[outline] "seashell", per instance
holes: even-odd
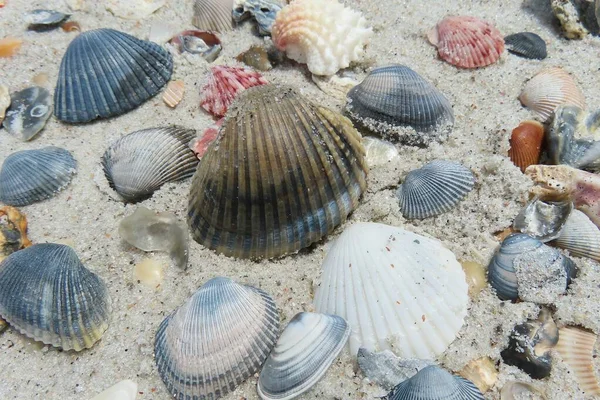
[[[8,323],[2,319],[0,317],[0,334],[8,328]]]
[[[234,0],[234,6],[232,16],[235,22],[238,23],[251,16],[256,19],[258,27],[258,33],[263,36],[270,35],[275,18],[278,12],[282,9],[282,5],[276,0]]]
[[[119,225],[119,233],[122,239],[131,245],[144,251],[168,251],[173,262],[181,269],[186,269],[189,255],[188,246],[188,233],[184,224],[173,214],[166,212],[161,212],[157,213],[150,210],[140,205],[133,214],[123,219]]]
[[[178,34],[171,39],[170,43],[177,47],[180,53],[186,52],[192,54],[199,54],[208,62],[213,62],[219,55],[222,49],[222,45],[220,39],[212,32],[193,30],[187,30]]]
[[[537,386],[526,382],[512,381],[505,383],[500,392],[500,400],[517,400],[525,398],[537,399],[540,398],[546,400],[546,395],[545,397],[544,391]],[[532,396],[536,394],[541,397]]]
[[[446,400],[483,400],[484,398],[482,394],[476,386],[470,381],[462,377],[453,375],[438,366],[432,365],[423,369],[411,378],[399,384],[388,394],[387,399],[392,400]]]
[[[138,392],[138,387],[137,383],[131,380],[123,380],[114,385],[102,392],[92,398],[91,400],[135,400]]]
[[[219,134],[219,130],[225,118],[222,118],[214,124],[205,129],[203,133],[198,137],[189,142],[189,146],[191,150],[195,153],[198,159],[201,159],[206,152],[209,146],[215,141]]]
[[[17,251],[32,245],[31,241],[27,238],[27,218],[17,209],[10,206],[7,206],[0,208],[0,262],[9,255]]]
[[[185,87],[183,80],[177,80],[175,81],[171,81],[167,86],[163,94],[162,100],[170,107],[174,108],[180,103],[183,98]]]
[[[560,233],[559,237],[551,243],[561,248],[567,249],[571,255],[581,257],[586,257],[600,262],[600,231],[596,225],[582,212],[578,210],[573,210],[569,216]]]
[[[550,352],[556,345],[559,339],[559,331],[548,309],[542,308],[538,317],[536,320],[530,320],[523,324],[515,326],[509,340],[509,344],[507,348],[501,352],[501,356],[505,364],[516,366],[535,379],[542,379],[550,374],[552,361]]]
[[[8,87],[3,85],[0,85],[0,123],[2,123],[5,117],[6,113],[6,111],[9,107],[11,103],[11,100]]]
[[[290,4],[282,8],[277,15],[272,28],[272,39],[276,47],[280,50],[285,51],[288,57],[300,63],[306,64],[311,73],[318,75],[334,75],[338,70],[348,67],[350,63],[359,59],[364,52],[364,48],[373,34],[373,29],[367,26],[367,22],[360,12],[348,8],[336,0],[293,0]]]
[[[233,6],[233,0],[194,0],[192,24],[198,28],[211,31],[224,32],[232,30],[233,26],[232,16]]]
[[[155,259],[147,258],[135,265],[133,271],[134,279],[146,286],[153,288],[157,288],[161,283],[164,277],[163,265]]]
[[[65,32],[79,32],[81,31],[81,27],[79,23],[75,21],[68,21],[60,25],[62,30]]]
[[[17,53],[21,47],[23,41],[20,39],[12,37],[7,37],[0,40],[0,58],[6,58],[11,57]]]
[[[470,170],[457,162],[442,160],[435,160],[422,167],[408,173],[404,181],[399,187],[396,194],[399,200],[402,214],[406,219],[422,219],[439,215],[449,211],[453,208],[473,189],[475,178]]]
[[[271,353],[267,359],[260,374],[257,387],[257,391],[261,398],[266,400],[289,399],[294,398],[307,391],[318,382],[328,369],[345,345],[350,334],[350,328],[345,320],[339,316],[302,312],[294,317],[283,331]]]
[[[52,113],[50,93],[45,88],[34,86],[12,94],[11,97],[11,105],[6,112],[6,116],[3,122],[3,126],[11,135],[16,136],[23,141],[27,141],[33,138],[43,129]]]
[[[544,137],[544,129],[543,125],[536,121],[523,121],[517,128],[513,129],[509,142],[511,147],[508,152],[508,156],[514,164],[524,172],[529,165],[538,164],[539,162],[542,144]]]
[[[459,375],[470,381],[483,393],[489,391],[496,383],[498,379],[498,372],[494,362],[488,357],[482,357],[471,361],[459,372]]]
[[[105,175],[111,187],[127,202],[137,202],[148,198],[165,183],[184,179],[192,176],[196,168],[198,161],[187,145],[195,136],[195,130],[173,126],[162,128],[149,128],[134,132],[123,137],[115,142],[107,149],[102,158],[102,164]]]
[[[81,33],[70,43],[62,60],[54,98],[55,102],[54,113],[59,120],[70,123],[79,123],[88,122],[98,118],[107,118],[117,116],[132,110],[158,93],[171,77],[173,62],[170,53],[155,43],[140,40],[125,33],[110,29],[99,29]]]
[[[316,290],[314,304],[318,312],[338,315],[346,319],[352,328],[349,344],[351,355],[356,355],[360,346],[372,351],[390,350],[403,358],[433,358],[445,351],[455,338],[462,325],[467,312],[468,288],[463,270],[453,254],[438,241],[387,225],[372,223],[357,223],[347,227],[331,248],[324,260],[320,286]]]
[[[474,68],[483,67],[495,63],[500,57],[504,49],[504,40],[499,30],[490,23],[473,16],[452,16],[442,19],[428,34],[429,42],[437,47],[439,56],[445,61],[460,68]]]
[[[166,0],[129,0],[125,1],[119,0],[106,0],[105,8],[114,15],[123,19],[136,20],[145,19],[151,15],[166,4]]]
[[[504,39],[507,50],[511,53],[524,58],[542,60],[547,57],[547,53],[546,42],[537,34],[530,32],[522,32],[506,36]]]
[[[597,335],[586,330],[576,327],[566,326],[558,330],[559,338],[556,349],[573,374],[581,390],[588,396],[600,396],[600,385],[597,377],[594,371],[594,346],[597,339]]]
[[[410,359],[400,358],[394,355],[391,351],[387,350],[378,353],[372,352],[364,348],[358,349],[357,359],[358,365],[365,376],[371,381],[389,391],[399,383],[404,381],[414,376],[417,372],[426,367],[434,364],[430,360]]]
[[[367,163],[370,168],[385,165],[400,156],[396,147],[392,143],[372,137],[363,137],[363,145],[365,149]]]
[[[478,262],[461,260],[460,263],[462,267],[465,274],[466,281],[469,287],[469,296],[473,299],[477,297],[480,292],[487,286],[486,269],[482,264]]]
[[[262,71],[267,71],[273,68],[269,55],[267,51],[264,47],[253,45],[247,50],[237,56],[236,60],[245,64],[257,70]]]
[[[188,220],[195,241],[228,256],[243,258],[272,258],[295,252],[318,241],[344,222],[349,214],[357,207],[359,198],[365,189],[367,169],[360,135],[346,118],[328,109],[314,105],[290,88],[271,84],[248,89],[240,94],[228,112],[217,139],[204,156],[193,178],[188,211]],[[233,187],[227,182],[237,182]],[[297,149],[290,154],[290,148]]]
[[[590,33],[583,24],[584,12],[579,2],[575,2],[571,0],[551,0],[550,3],[552,12],[559,22],[561,26],[563,35],[568,39],[582,39]],[[591,4],[591,2],[581,2],[581,5],[587,5],[586,10]]]
[[[259,289],[238,284],[228,278],[218,277],[208,281],[178,309],[163,320],[156,334],[155,345],[155,359],[158,371],[168,390],[175,398],[198,399],[217,399],[228,393],[255,373],[267,358],[277,339],[279,331],[279,317],[275,303],[269,295]]]
[[[363,82],[349,91],[348,95],[346,109],[354,122],[363,125],[377,133],[383,134],[397,127],[411,127],[418,132],[431,132],[437,130],[450,130],[454,122],[452,107],[446,98],[432,85],[411,69],[402,65],[391,65],[384,67],[377,68],[370,72]]]
[[[95,274],[84,267],[74,251],[69,246],[48,243],[35,245],[11,254],[2,262],[0,270],[0,316],[20,332],[33,339],[62,349],[79,351],[93,346],[107,330],[111,307],[108,291],[103,281]]]
[[[32,30],[41,31],[57,28],[56,27],[70,17],[71,15],[52,10],[37,9],[26,13],[24,17],[25,22],[29,24],[28,29]]]
[[[527,82],[520,95],[519,99],[523,105],[531,109],[542,122],[548,121],[554,112],[559,106],[564,104],[575,105],[581,108],[585,108],[585,98],[570,74],[561,68],[557,67],[552,67],[543,70]]]
[[[20,151],[13,153],[6,158],[0,171],[0,201],[10,206],[24,206],[53,197],[68,185],[76,171],[77,163],[71,154],[66,149],[51,146],[40,149]]]
[[[561,231],[573,209],[573,204],[571,200],[559,201],[550,201],[544,202],[537,197],[529,202],[525,208],[516,216],[512,226],[516,231],[524,233],[543,242],[547,242],[560,236]]]

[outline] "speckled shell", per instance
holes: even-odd
[[[358,85],[349,91],[346,108],[351,118],[356,122],[369,127],[374,127],[377,132],[384,133],[391,126],[410,126],[416,130],[429,132],[443,125],[453,126],[454,120],[452,106],[442,93],[413,70],[403,65],[392,65],[376,68]]]
[[[285,51],[288,57],[298,62],[306,64],[311,73],[318,75],[333,75],[340,69],[348,67],[351,62],[358,60],[364,51],[364,47],[373,33],[366,20],[361,13],[346,7],[336,0],[295,0],[290,4],[284,7],[279,12],[272,27],[272,38],[275,45],[279,50]]]
[[[218,277],[208,281],[185,303],[162,322],[156,334],[155,345],[155,359],[158,371],[168,390],[177,399],[219,399],[258,371],[275,344],[279,330],[279,318],[276,306],[272,298],[259,289],[238,284],[228,278]]]
[[[524,121],[512,131],[511,137],[509,141],[511,146],[508,152],[508,155],[512,162],[524,172],[529,165],[538,164],[539,162],[542,144],[544,139],[544,126],[536,121]]]
[[[411,378],[404,381],[397,385],[388,395],[388,400],[483,400],[484,398],[482,394],[476,386],[470,381],[459,376],[455,376],[437,366],[429,366],[424,368]]]
[[[28,141],[34,138],[45,126],[52,113],[51,100],[50,94],[45,88],[34,86],[15,93],[12,93],[10,97],[10,106],[6,112],[6,116],[2,124],[9,134],[16,136],[23,141]]]
[[[265,85],[248,89],[240,94],[228,112],[217,139],[206,151],[192,181],[187,218],[196,242],[226,255],[241,258],[271,258],[295,252],[316,242],[339,226],[355,208],[366,186],[367,169],[360,135],[346,118],[325,108],[313,105],[291,88],[272,85]]]
[[[77,164],[70,152],[64,149],[51,146],[36,150],[24,150],[13,153],[6,158],[0,171],[0,201],[8,205],[17,206],[24,206],[53,197],[61,190],[67,186],[76,172]]]
[[[198,28],[206,30],[221,32],[229,31],[233,29],[232,10],[233,12],[233,0],[194,0],[192,24]]]
[[[320,284],[316,289],[314,303],[317,312],[338,315],[347,320],[352,329],[349,344],[351,355],[356,356],[360,346],[372,351],[390,350],[403,358],[429,359],[441,354],[455,338],[462,325],[467,312],[468,288],[463,270],[453,254],[438,241],[396,227],[373,223],[357,223],[347,227],[331,248],[324,261]]]
[[[257,390],[261,398],[265,400],[275,400],[292,399],[307,391],[318,382],[341,351],[347,341],[350,334],[350,328],[344,319],[337,316],[303,312],[296,315],[289,323],[280,336],[275,347],[266,362],[260,374]]]
[[[569,250],[570,255],[581,257],[586,257],[600,262],[600,231],[596,225],[582,212],[578,210],[573,210],[569,216],[558,238],[551,243],[557,246]]]
[[[555,110],[561,105],[566,104],[575,105],[581,108],[585,109],[585,98],[570,74],[561,68],[557,67],[553,67],[541,71],[530,80],[526,84],[519,97],[522,104],[535,112],[537,117],[540,121],[545,122],[550,119]]]
[[[428,34],[429,41],[438,48],[438,55],[445,61],[460,68],[474,68],[483,67],[495,63],[500,57],[504,49],[504,40],[500,32],[491,24],[476,17],[468,16],[451,16],[443,19]]]
[[[452,209],[472,190],[475,180],[472,172],[466,167],[457,162],[442,160],[435,160],[409,173],[397,191],[401,211],[404,217],[410,219],[422,219],[439,215]]]
[[[580,388],[587,396],[600,396],[600,385],[597,377],[594,371],[595,367],[594,356],[594,347],[597,339],[597,335],[581,328],[568,326],[559,329],[559,340],[556,346],[557,351],[563,360],[568,366]]]
[[[123,137],[111,145],[104,154],[102,158],[102,164],[105,175],[111,187],[127,202],[136,202],[148,198],[165,183],[184,179],[192,176],[198,164],[198,160],[187,144],[195,137],[196,131],[174,126],[162,128],[150,128],[134,132]]]
[[[107,328],[111,311],[111,305],[108,291],[103,281],[95,274],[84,267],[74,251],[68,246],[56,244],[37,244],[12,254],[0,264],[0,315],[14,327],[27,336],[44,343],[67,350],[79,351],[93,346],[101,337]]]
[[[529,32],[521,32],[515,34],[509,35],[504,38],[507,50],[511,53],[528,59],[536,59],[541,60],[547,58],[547,50],[545,41],[537,34]]]
[[[168,51],[154,43],[141,40],[122,32],[111,29],[97,29],[80,34],[71,42],[62,60],[55,95],[54,113],[59,120],[70,123],[82,123],[91,121],[97,118],[108,118],[125,113],[135,108],[158,93],[170,79],[173,66],[172,57]]]

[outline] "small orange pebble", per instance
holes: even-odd
[[[542,124],[536,121],[524,121],[516,128],[512,132],[510,140],[510,147],[508,155],[512,162],[524,172],[527,167],[531,165],[538,164],[540,156],[542,143],[544,136],[544,128]]]
[[[0,57],[4,58],[13,56],[20,48],[22,44],[22,40],[17,38],[11,37],[0,39]]]
[[[2,0],[0,0],[0,8],[2,8],[6,5],[6,1]]]
[[[74,21],[67,21],[61,25],[62,30],[66,32],[71,32],[76,31],[80,32],[81,30],[80,24],[78,22]]]

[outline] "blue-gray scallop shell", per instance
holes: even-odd
[[[541,60],[547,58],[547,50],[545,41],[537,34],[529,32],[518,33],[509,35],[504,38],[506,47],[509,52],[524,58]]]
[[[409,172],[397,191],[401,211],[404,217],[410,219],[422,219],[439,215],[452,209],[473,189],[475,179],[470,169],[457,162],[442,160],[435,160],[420,168]]]
[[[61,148],[51,146],[35,150],[25,150],[13,153],[6,158],[0,170],[0,201],[10,206],[24,206],[53,197],[61,190],[67,186],[76,172],[77,164],[70,152]]]
[[[69,246],[48,243],[35,245],[11,254],[0,265],[0,316],[26,336],[62,349],[79,351],[93,346],[101,337],[108,327],[111,310],[110,298],[105,284],[98,276],[84,267],[74,251]]]
[[[459,376],[455,376],[437,366],[432,365],[424,368],[411,378],[404,381],[397,385],[388,395],[387,400],[484,400],[483,395],[477,387],[470,381]]]
[[[59,120],[70,123],[82,123],[91,121],[97,118],[108,118],[128,112],[158,93],[171,77],[173,66],[172,57],[168,51],[154,43],[141,40],[122,32],[111,29],[98,29],[78,35],[70,44],[62,60],[55,95],[54,113]]]
[[[11,94],[11,102],[10,106],[6,112],[6,117],[2,123],[5,129],[12,135],[16,136],[23,141],[28,141],[35,137],[45,126],[47,121],[52,114],[51,99],[50,94],[45,88],[34,86]]]

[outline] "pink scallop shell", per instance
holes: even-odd
[[[429,41],[438,48],[439,56],[445,61],[453,65],[463,68],[474,68],[483,67],[492,64],[498,60],[504,49],[504,40],[502,34],[491,24],[478,18],[469,16],[445,17],[428,35]]]
[[[201,97],[200,104],[205,110],[214,115],[219,117],[224,116],[228,108],[238,94],[245,89],[256,86],[263,85],[268,83],[259,73],[251,69],[242,67],[216,66],[211,68],[210,74],[206,82],[201,91]]]

